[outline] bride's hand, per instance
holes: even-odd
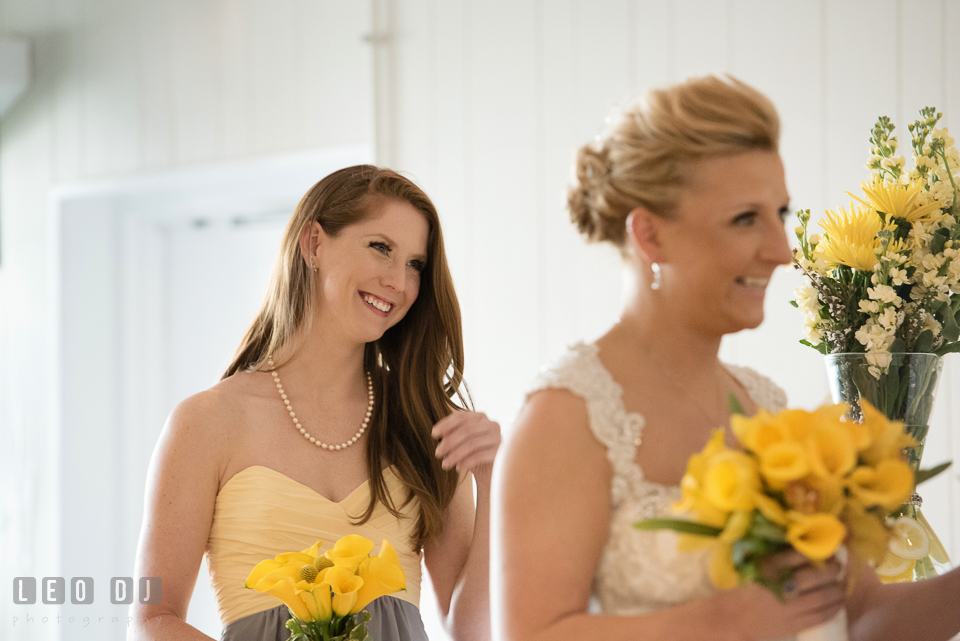
[[[785,585],[783,602],[766,588],[755,584],[742,587],[729,594],[738,601],[738,617],[748,638],[769,639],[787,637],[830,620],[844,605],[845,596],[844,573],[841,565],[834,557],[818,567],[797,552],[792,550],[771,557],[764,568],[766,575],[773,577],[785,568],[795,568],[794,576]]]
[[[483,413],[471,412],[456,412],[439,421],[432,430],[433,437],[439,440],[435,455],[442,460],[443,469],[455,468],[461,472],[469,471],[476,477],[478,482],[490,482],[493,462],[501,441],[500,427],[496,422],[492,421]]]

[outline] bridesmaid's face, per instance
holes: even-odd
[[[691,169],[691,183],[681,198],[675,216],[663,225],[660,235],[667,258],[664,265],[664,283],[670,283],[670,294],[681,296],[690,318],[710,332],[730,333],[758,326],[762,320],[766,287],[776,267],[791,262],[792,256],[784,226],[789,204],[782,161],[776,152],[753,151],[732,156],[710,158],[697,162]]]
[[[388,200],[378,204],[367,218],[345,228],[334,238],[320,231],[320,240],[316,258],[318,270],[318,321],[328,330],[332,330],[357,342],[365,343],[379,339],[384,332],[403,318],[418,296],[421,274],[427,263],[428,223],[423,215],[406,201]]]

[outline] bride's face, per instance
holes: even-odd
[[[762,322],[766,287],[776,267],[790,262],[792,257],[784,226],[789,204],[782,161],[776,152],[754,151],[731,156],[701,160],[691,167],[691,183],[682,196],[675,215],[663,223],[660,236],[665,258],[663,265],[664,295],[673,297],[692,321],[708,331],[725,334],[756,327]]]

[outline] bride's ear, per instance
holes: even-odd
[[[626,232],[628,242],[634,254],[642,258],[648,263],[657,263],[664,262],[664,254],[662,240],[662,233],[663,219],[643,207],[637,207],[628,214],[626,221]]]

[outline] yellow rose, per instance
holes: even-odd
[[[759,452],[760,473],[769,486],[775,489],[782,489],[788,482],[797,480],[806,476],[809,471],[809,465],[804,448],[800,443],[790,440],[786,440],[771,445]]]
[[[720,453],[711,458],[703,479],[704,497],[716,507],[726,511],[743,510],[752,510],[755,506],[754,496],[762,489],[758,468],[754,459],[744,453],[730,450]]]
[[[863,466],[857,467],[846,481],[846,485],[852,495],[858,499],[865,507],[879,506],[889,511],[895,509],[901,505],[909,498],[914,489],[914,475],[908,464],[899,460],[886,459],[881,461],[874,467]]]
[[[846,534],[846,527],[834,516],[822,513],[806,514],[795,512],[789,512],[786,539],[796,550],[811,560],[820,561],[825,560],[833,556],[842,543]]]
[[[405,589],[405,575],[399,563],[398,555],[393,547],[387,540],[383,540],[380,552],[376,557],[370,557],[361,563],[358,570],[358,576],[363,579],[363,584],[358,593],[356,604],[352,612],[358,612],[373,600]]]

